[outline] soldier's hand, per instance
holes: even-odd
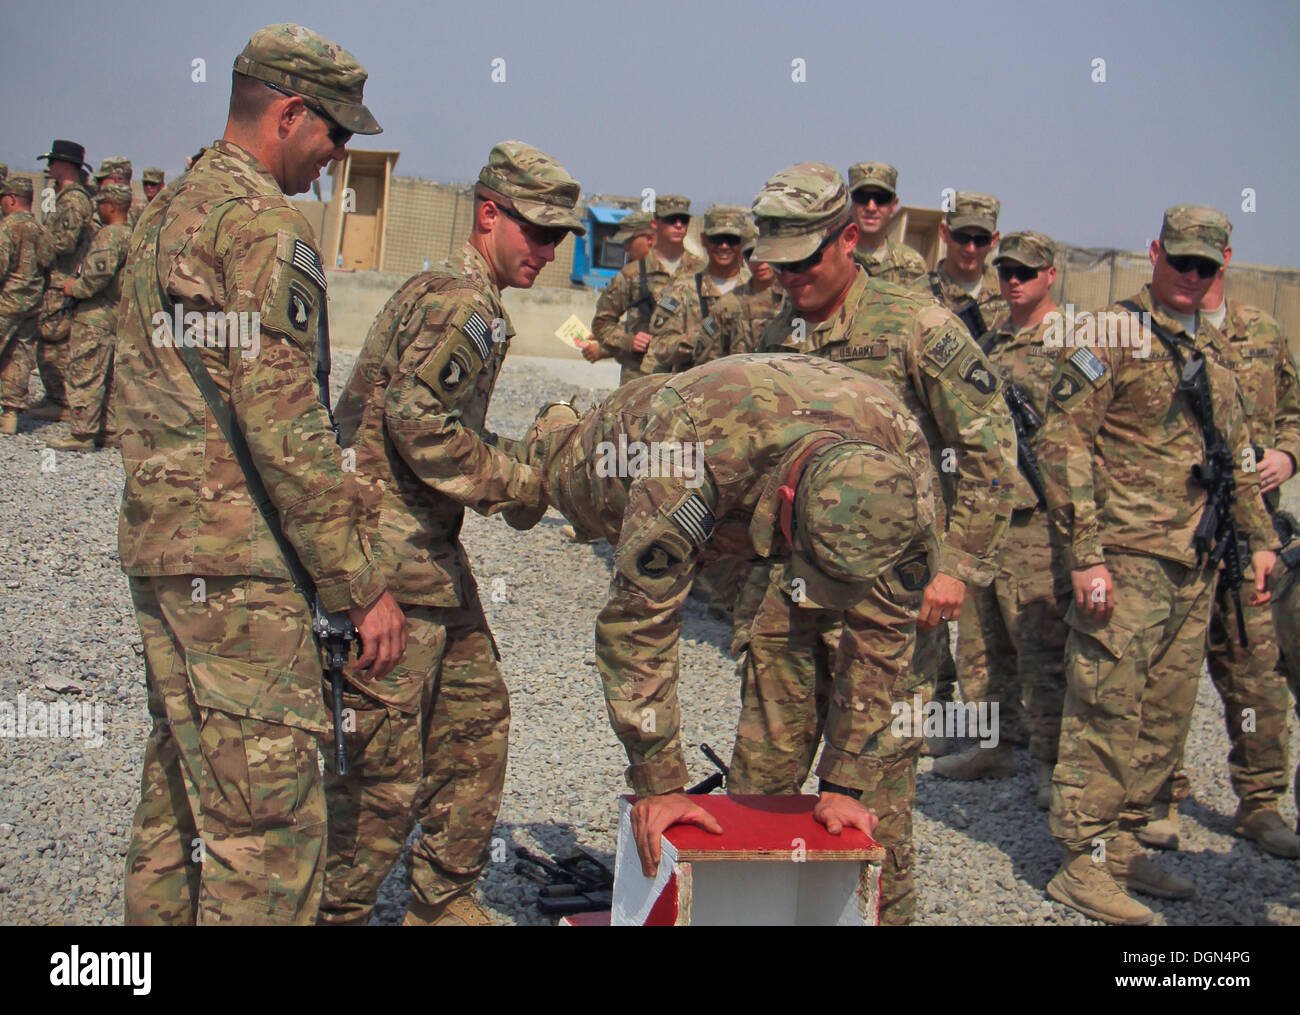
[[[716,834],[722,834],[723,829],[714,817],[697,804],[685,792],[679,792],[639,798],[631,809],[631,825],[644,876],[653,878],[658,870],[661,854],[660,840],[663,832],[673,824],[690,823]]]
[[[917,625],[924,630],[934,629],[941,621],[957,620],[965,595],[966,587],[965,582],[950,575],[940,572],[931,581],[925,590],[924,597]]]
[[[1103,622],[1110,620],[1114,608],[1112,579],[1105,565],[1101,564],[1084,569],[1071,571],[1071,578],[1076,606],[1082,611]]]
[[[403,655],[406,644],[405,618],[400,608],[387,590],[367,608],[354,608],[347,612],[360,637],[362,653],[356,664],[356,670],[364,673],[366,680],[377,681],[387,675]]]
[[[1273,449],[1268,449],[1264,453],[1258,467],[1258,471],[1261,483],[1261,492],[1267,492],[1277,488],[1292,477],[1295,471],[1295,465],[1289,454]]]
[[[638,354],[644,354],[651,343],[652,337],[649,333],[640,330],[634,337],[632,345],[633,351]]]
[[[877,816],[852,797],[836,793],[822,792],[812,814],[814,819],[825,826],[828,832],[833,835],[839,835],[845,827],[857,828],[871,837],[878,824]]]
[[[74,280],[68,278],[62,285],[62,291],[64,296],[71,296],[74,283]]]
[[[596,363],[602,358],[600,345],[597,341],[592,340],[586,342],[582,345],[581,352],[584,358],[591,363]]]
[[[1250,606],[1259,606],[1268,603],[1271,599],[1271,593],[1268,588],[1268,579],[1277,562],[1277,554],[1271,551],[1257,551],[1251,555],[1251,562],[1254,572],[1255,594],[1250,597],[1249,602]]]

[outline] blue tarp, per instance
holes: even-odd
[[[616,208],[601,206],[590,206],[588,210],[594,220],[600,223],[614,224],[630,213],[628,209]]]

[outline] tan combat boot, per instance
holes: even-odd
[[[990,748],[977,746],[958,753],[938,758],[933,767],[933,773],[943,778],[965,781],[1011,777],[1015,771],[1014,754],[1010,743],[999,742],[997,746]]]
[[[955,747],[958,739],[941,736],[928,737],[923,737],[921,752],[922,756],[939,757],[948,755]]]
[[[1040,761],[1039,778],[1035,799],[1036,806],[1042,810],[1050,810],[1052,787],[1052,778],[1055,766],[1052,762]]]
[[[0,435],[9,436],[17,435],[18,423],[18,411],[7,409],[0,413]]]
[[[1152,848],[1164,850],[1177,850],[1179,846],[1179,817],[1177,801],[1156,801],[1153,806],[1153,819],[1136,831],[1136,837],[1143,844]]]
[[[52,438],[46,441],[45,447],[58,451],[75,452],[93,452],[99,448],[94,438],[84,438],[71,433],[59,438]]]
[[[403,926],[495,926],[492,917],[484,910],[470,893],[462,893],[443,903],[431,906],[413,899],[403,920]]]
[[[1288,828],[1275,807],[1267,806],[1248,807],[1244,802],[1238,808],[1232,827],[1233,834],[1256,842],[1263,850],[1275,856],[1288,859],[1300,859],[1300,838]]]
[[[66,421],[69,417],[68,409],[65,405],[43,398],[29,408],[26,413],[33,418],[50,421]]]
[[[1172,900],[1183,900],[1192,898],[1195,894],[1194,884],[1161,869],[1148,857],[1133,833],[1120,831],[1109,845],[1106,861],[1112,877],[1129,891]]]
[[[1150,924],[1154,915],[1150,909],[1125,893],[1124,889],[1113,879],[1104,862],[1095,862],[1090,852],[1069,854],[1047,886],[1049,897],[1080,912],[1093,919],[1116,925],[1138,926]]]

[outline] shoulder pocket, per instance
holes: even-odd
[[[474,380],[491,354],[492,326],[479,309],[473,306],[463,308],[452,318],[444,336],[429,353],[415,374],[447,405],[453,404],[474,387]]]
[[[322,313],[327,313],[326,300],[327,283],[319,256],[311,244],[290,232],[282,231],[277,236],[276,264],[271,291],[262,309],[262,327],[286,336],[302,347],[314,349]]]

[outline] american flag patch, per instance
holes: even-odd
[[[1095,382],[1106,373],[1106,365],[1089,349],[1085,347],[1080,347],[1069,358],[1069,362],[1073,363],[1083,374],[1089,382]]]
[[[490,328],[487,323],[477,312],[473,312],[463,325],[462,330],[474,345],[479,354],[481,360],[485,361],[489,359],[490,348],[489,343]]]
[[[309,245],[300,240],[295,240],[292,257],[292,263],[295,267],[314,281],[322,291],[326,290],[327,284],[323,271],[322,263],[316,251]]]
[[[672,513],[671,518],[697,547],[707,541],[713,529],[715,522],[714,516],[700,495],[692,495]]]

